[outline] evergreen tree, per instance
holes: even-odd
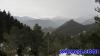
[[[35,56],[39,56],[39,51],[41,50],[39,50],[42,44],[43,38],[43,33],[40,26],[37,24],[36,23],[33,30],[34,38],[33,40],[34,46],[32,49],[33,49],[32,53],[33,52]]]
[[[11,16],[10,12],[6,13],[5,9],[4,11],[0,11],[0,43],[5,42],[6,42],[8,47],[7,48],[10,46],[12,48],[19,48],[18,53],[20,49],[20,53],[22,50],[22,48],[29,46],[31,46],[31,44],[29,43],[34,42],[32,40],[34,36],[33,37],[33,33],[31,29],[29,28],[31,27],[29,27],[25,25],[24,25],[18,21],[12,16]],[[20,44],[22,47],[19,47]],[[1,52],[3,51],[1,50],[0,50]],[[10,49],[9,51],[11,51]]]

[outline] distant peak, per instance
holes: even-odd
[[[74,20],[72,19],[68,21],[68,23],[71,22],[78,23]]]
[[[72,19],[68,21],[74,22],[76,22]]]
[[[74,25],[72,26],[79,25],[83,25],[79,23],[72,19],[63,24],[66,25]]]

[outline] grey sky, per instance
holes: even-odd
[[[95,8],[94,3],[95,5],[94,0],[0,0],[0,9],[6,9],[6,10],[11,12],[12,15],[17,16],[27,16],[40,18],[41,16],[42,18],[49,17],[54,17],[58,16],[70,18],[78,17],[82,17],[86,16],[86,17],[91,15],[95,15],[94,6]]]

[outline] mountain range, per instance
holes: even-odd
[[[63,22],[66,22],[67,20],[67,17],[66,19],[64,18],[59,18],[57,19],[56,17],[52,19],[39,19],[28,17],[27,16],[21,17],[15,16],[16,19],[22,23],[27,25],[31,27],[32,29],[35,24],[39,24],[42,28],[48,28],[49,27],[56,28],[65,23]]]
[[[79,32],[83,30],[86,25],[87,27],[94,23],[95,21],[93,18],[93,17],[85,19],[86,18],[78,18],[73,20],[69,20],[69,18],[57,17],[50,19],[49,18],[43,19],[38,19],[25,16],[23,17],[15,16],[16,19],[22,23],[27,25],[32,28],[34,28],[32,27],[36,24],[38,24],[43,28],[41,29],[45,32],[53,32],[56,28],[57,32],[59,29],[59,33],[60,31],[64,32],[62,31],[67,31],[68,32],[76,29],[80,29]],[[67,30],[63,30],[65,28]],[[84,19],[84,20],[83,21],[83,19]],[[91,27],[90,26],[90,28],[91,28]],[[74,35],[74,32],[73,33]],[[70,34],[70,33],[69,32],[69,34]],[[61,30],[61,29],[62,29],[62,30]]]
[[[31,27],[33,27],[35,23],[35,24],[37,23],[40,24],[40,26],[42,26],[44,28],[49,26],[49,27],[53,27],[56,28],[60,26],[66,22],[70,20],[69,18],[64,18],[64,17],[55,17],[51,19],[51,18],[45,18],[43,19],[43,18],[37,19],[37,18],[32,18],[33,17],[23,16],[24,17],[14,16],[19,21]],[[76,22],[79,22],[80,24],[87,25],[87,24],[91,24],[95,22],[94,17],[80,17],[80,18],[74,19]],[[30,24],[31,22],[33,25]],[[45,24],[46,26],[44,26]],[[46,21],[48,21],[46,22]],[[47,23],[47,22],[49,22]],[[51,24],[53,24],[51,25]],[[54,26],[54,25],[56,25]],[[47,24],[47,25],[46,24]]]

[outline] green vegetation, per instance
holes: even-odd
[[[24,25],[15,19],[14,20],[13,16],[11,16],[9,12],[7,13],[6,13],[5,9],[2,13],[2,11],[0,11],[0,34],[1,32],[0,37],[0,43],[4,46],[1,46],[0,50],[1,52],[0,56],[2,55],[2,53],[6,53],[7,56],[12,56],[14,54],[18,54],[19,56],[23,56],[23,53],[27,53],[25,51],[27,48],[28,47],[32,49],[29,51],[27,50],[30,55],[35,54],[33,55],[38,56],[38,52],[39,53],[41,48],[39,47],[42,47],[43,37],[43,32],[41,31],[41,27],[37,24],[35,25],[33,30],[29,27],[26,25]]]

